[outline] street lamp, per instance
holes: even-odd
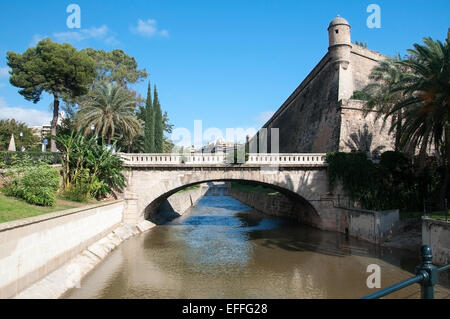
[[[21,133],[18,135],[20,135],[20,139],[21,149],[22,153],[24,151],[23,142],[23,132],[19,132]]]

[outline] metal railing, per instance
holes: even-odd
[[[432,250],[428,245],[424,245],[421,249],[421,256],[422,262],[416,269],[416,276],[403,281],[364,297],[361,299],[377,299],[385,296],[417,283],[421,285],[421,299],[434,299],[434,286],[438,283],[439,277],[439,273],[446,270],[450,269],[450,264],[440,267],[438,267],[432,264]]]
[[[422,216],[427,218],[435,214],[436,215],[440,216],[442,211],[442,206],[438,203],[432,200],[425,200],[424,198],[423,203],[423,214]],[[448,200],[444,198],[443,208],[444,210],[442,215],[442,219],[445,219],[445,221],[449,222],[449,215]]]

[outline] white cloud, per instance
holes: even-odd
[[[0,67],[0,78],[10,77],[9,76],[9,74],[10,68],[6,67]]]
[[[42,40],[46,38],[47,38],[47,36],[43,36],[39,34],[35,34],[35,36],[34,34],[31,43],[30,41],[29,47],[34,47]]]
[[[5,79],[9,77],[9,73],[10,69],[9,67],[0,67],[0,78],[1,80]],[[6,83],[2,81],[1,83],[0,81],[0,88],[2,88],[6,86]]]
[[[116,44],[119,42],[112,34],[112,33],[106,25],[99,27],[92,27],[88,29],[81,29],[78,31],[69,31],[65,32],[55,33],[53,35],[57,41],[64,42],[80,42],[85,40],[92,39],[102,40],[109,44]]]
[[[10,119],[14,118],[18,121],[23,122],[30,126],[44,125],[49,125],[52,118],[52,114],[50,112],[46,112],[38,110],[19,107],[14,107],[8,106],[5,100],[0,97],[0,119]]]
[[[104,40],[106,44],[111,45],[116,45],[120,43],[119,39],[118,41],[114,36],[110,36],[108,37]]]
[[[266,123],[273,115],[276,112],[274,111],[266,111],[262,112],[257,116],[253,119],[257,122],[262,125]]]
[[[164,29],[160,30],[158,29],[156,20],[152,19],[144,20],[139,19],[137,23],[137,26],[129,28],[134,33],[147,37],[152,37],[157,36],[166,37],[170,36],[168,31]]]

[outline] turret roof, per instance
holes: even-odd
[[[336,25],[346,25],[350,26],[349,22],[344,18],[339,16],[337,16],[337,17],[333,19],[330,23],[329,28]]]

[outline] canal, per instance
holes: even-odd
[[[367,265],[376,264],[381,267],[381,284],[383,288],[411,276],[419,260],[417,254],[401,249],[383,248],[336,233],[322,231],[293,223],[288,220],[266,216],[253,211],[247,206],[229,196],[204,196],[197,205],[192,207],[182,216],[165,225],[158,226],[143,234],[130,239],[117,248],[98,266],[82,280],[80,287],[68,291],[63,298],[358,298],[375,291],[366,287]],[[418,298],[420,289],[418,284],[391,295],[392,298]],[[450,290],[439,285],[436,290],[436,298],[450,298]]]

